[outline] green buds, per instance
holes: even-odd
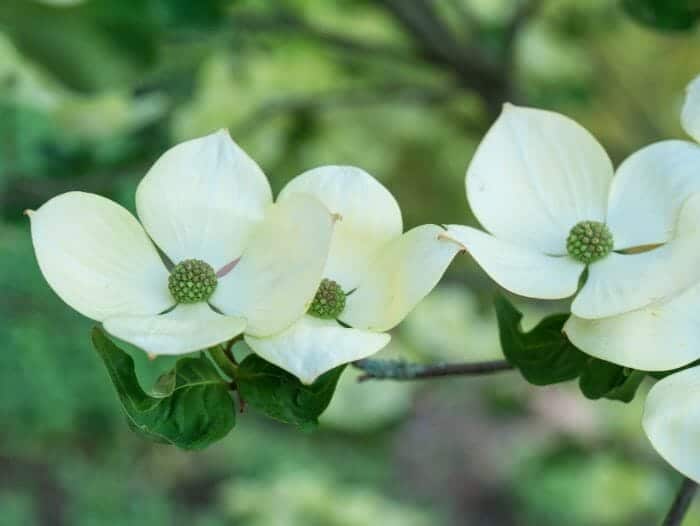
[[[601,259],[608,255],[613,250],[613,238],[612,234],[605,224],[597,221],[581,221],[572,228],[567,239],[567,250],[570,256],[579,261],[588,264]]]
[[[197,259],[187,259],[177,264],[171,271],[168,281],[168,287],[171,294],[178,303],[195,303],[208,300],[216,288],[218,280],[212,267],[205,262]]]
[[[346,301],[346,296],[339,284],[333,280],[327,279],[323,279],[315,296],[311,305],[308,310],[308,314],[315,317],[323,319],[335,319],[341,314],[345,307]]]

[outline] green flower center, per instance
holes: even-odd
[[[308,314],[315,317],[323,319],[335,319],[341,314],[345,307],[346,303],[346,295],[338,283],[329,279],[323,279],[315,296],[308,310]]]
[[[178,303],[195,303],[208,300],[216,288],[218,280],[212,267],[205,262],[197,259],[187,259],[177,264],[171,271],[168,281],[168,287],[171,294]]]
[[[612,234],[605,224],[597,221],[581,221],[572,228],[567,239],[567,250],[570,256],[579,261],[588,264],[601,259],[608,255],[613,250],[613,238]]]

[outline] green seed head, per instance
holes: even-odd
[[[570,256],[583,263],[588,264],[601,259],[608,255],[613,250],[613,238],[612,234],[605,224],[597,221],[581,221],[572,228],[567,239],[567,250]]]
[[[187,259],[177,264],[171,271],[168,282],[168,287],[171,294],[178,303],[195,303],[208,300],[216,288],[218,280],[212,267],[203,261],[196,259]]]
[[[346,303],[346,296],[339,284],[333,280],[327,279],[323,279],[315,296],[311,305],[308,310],[308,314],[322,319],[335,319],[341,314],[345,307]]]

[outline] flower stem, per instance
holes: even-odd
[[[375,379],[410,380],[415,380],[437,378],[453,376],[472,376],[489,374],[502,371],[513,370],[513,366],[505,360],[501,360],[467,363],[450,363],[427,365],[410,363],[398,360],[384,360],[362,359],[352,364],[366,373],[359,377],[359,382]]]
[[[683,521],[697,490],[698,484],[686,477],[684,478],[676,496],[668,513],[665,518],[662,526],[680,526]]]
[[[220,346],[216,346],[208,349],[209,355],[223,373],[225,373],[230,379],[235,380],[238,372],[238,366],[229,359],[224,348]]]

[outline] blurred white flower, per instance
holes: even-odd
[[[700,278],[699,224],[700,200],[687,198],[699,189],[700,146],[682,141],[665,141],[645,147],[624,161],[613,178],[612,162],[591,134],[572,120],[557,113],[506,104],[502,113],[480,144],[468,170],[466,180],[468,200],[476,217],[490,234],[467,226],[449,225],[447,235],[460,242],[491,277],[507,290],[523,296],[546,299],[566,298],[576,293],[583,270],[587,268],[587,280],[574,299],[571,310],[577,317],[590,319],[604,318],[642,308],[660,299],[682,291]]]
[[[588,320],[572,315],[565,327],[565,331],[573,343],[587,353],[624,366],[649,371],[674,369],[688,364],[700,358],[700,280],[696,278],[689,287],[677,294],[664,297],[640,309],[627,313],[598,320]],[[641,228],[648,220],[659,221],[663,208],[674,202],[680,203],[683,196],[696,189],[700,180],[699,145],[684,141],[664,141],[650,146],[642,151],[652,151],[656,154],[645,159],[647,164],[636,166],[639,172],[645,171],[656,176],[648,190],[641,187],[625,198],[638,206],[645,214],[636,216]],[[700,76],[689,84],[681,121],[686,132],[696,140],[700,140]],[[700,222],[700,198],[693,196],[686,201],[677,224],[677,237],[696,228]],[[670,270],[650,276],[646,280],[664,283],[676,280],[676,274],[684,273],[684,269]],[[645,287],[646,283],[642,280],[637,286]],[[697,243],[693,249],[700,254]],[[629,217],[628,222],[634,221],[634,217]]]
[[[155,355],[187,353],[226,341],[244,332],[260,338],[282,331],[303,315],[318,288],[331,240],[334,220],[326,208],[313,197],[301,195],[273,205],[269,183],[258,165],[222,131],[179,144],[164,153],[139,184],[136,194],[136,206],[143,228],[125,208],[93,193],[69,192],[55,197],[30,214],[34,249],[41,271],[52,288],[68,305],[87,317],[103,322],[106,331]],[[151,239],[175,265],[169,274]]]
[[[278,196],[281,203],[304,195],[316,197],[338,218],[326,266],[323,272],[324,280],[312,304],[308,315],[275,337],[263,339],[247,336],[246,341],[258,355],[295,375],[304,383],[311,383],[320,375],[338,365],[366,357],[385,347],[391,338],[386,332],[398,324],[435,286],[453,258],[462,249],[458,244],[442,238],[443,229],[435,225],[423,225],[403,233],[401,212],[393,196],[374,178],[360,169],[351,167],[327,166],[308,171],[292,180]]]

